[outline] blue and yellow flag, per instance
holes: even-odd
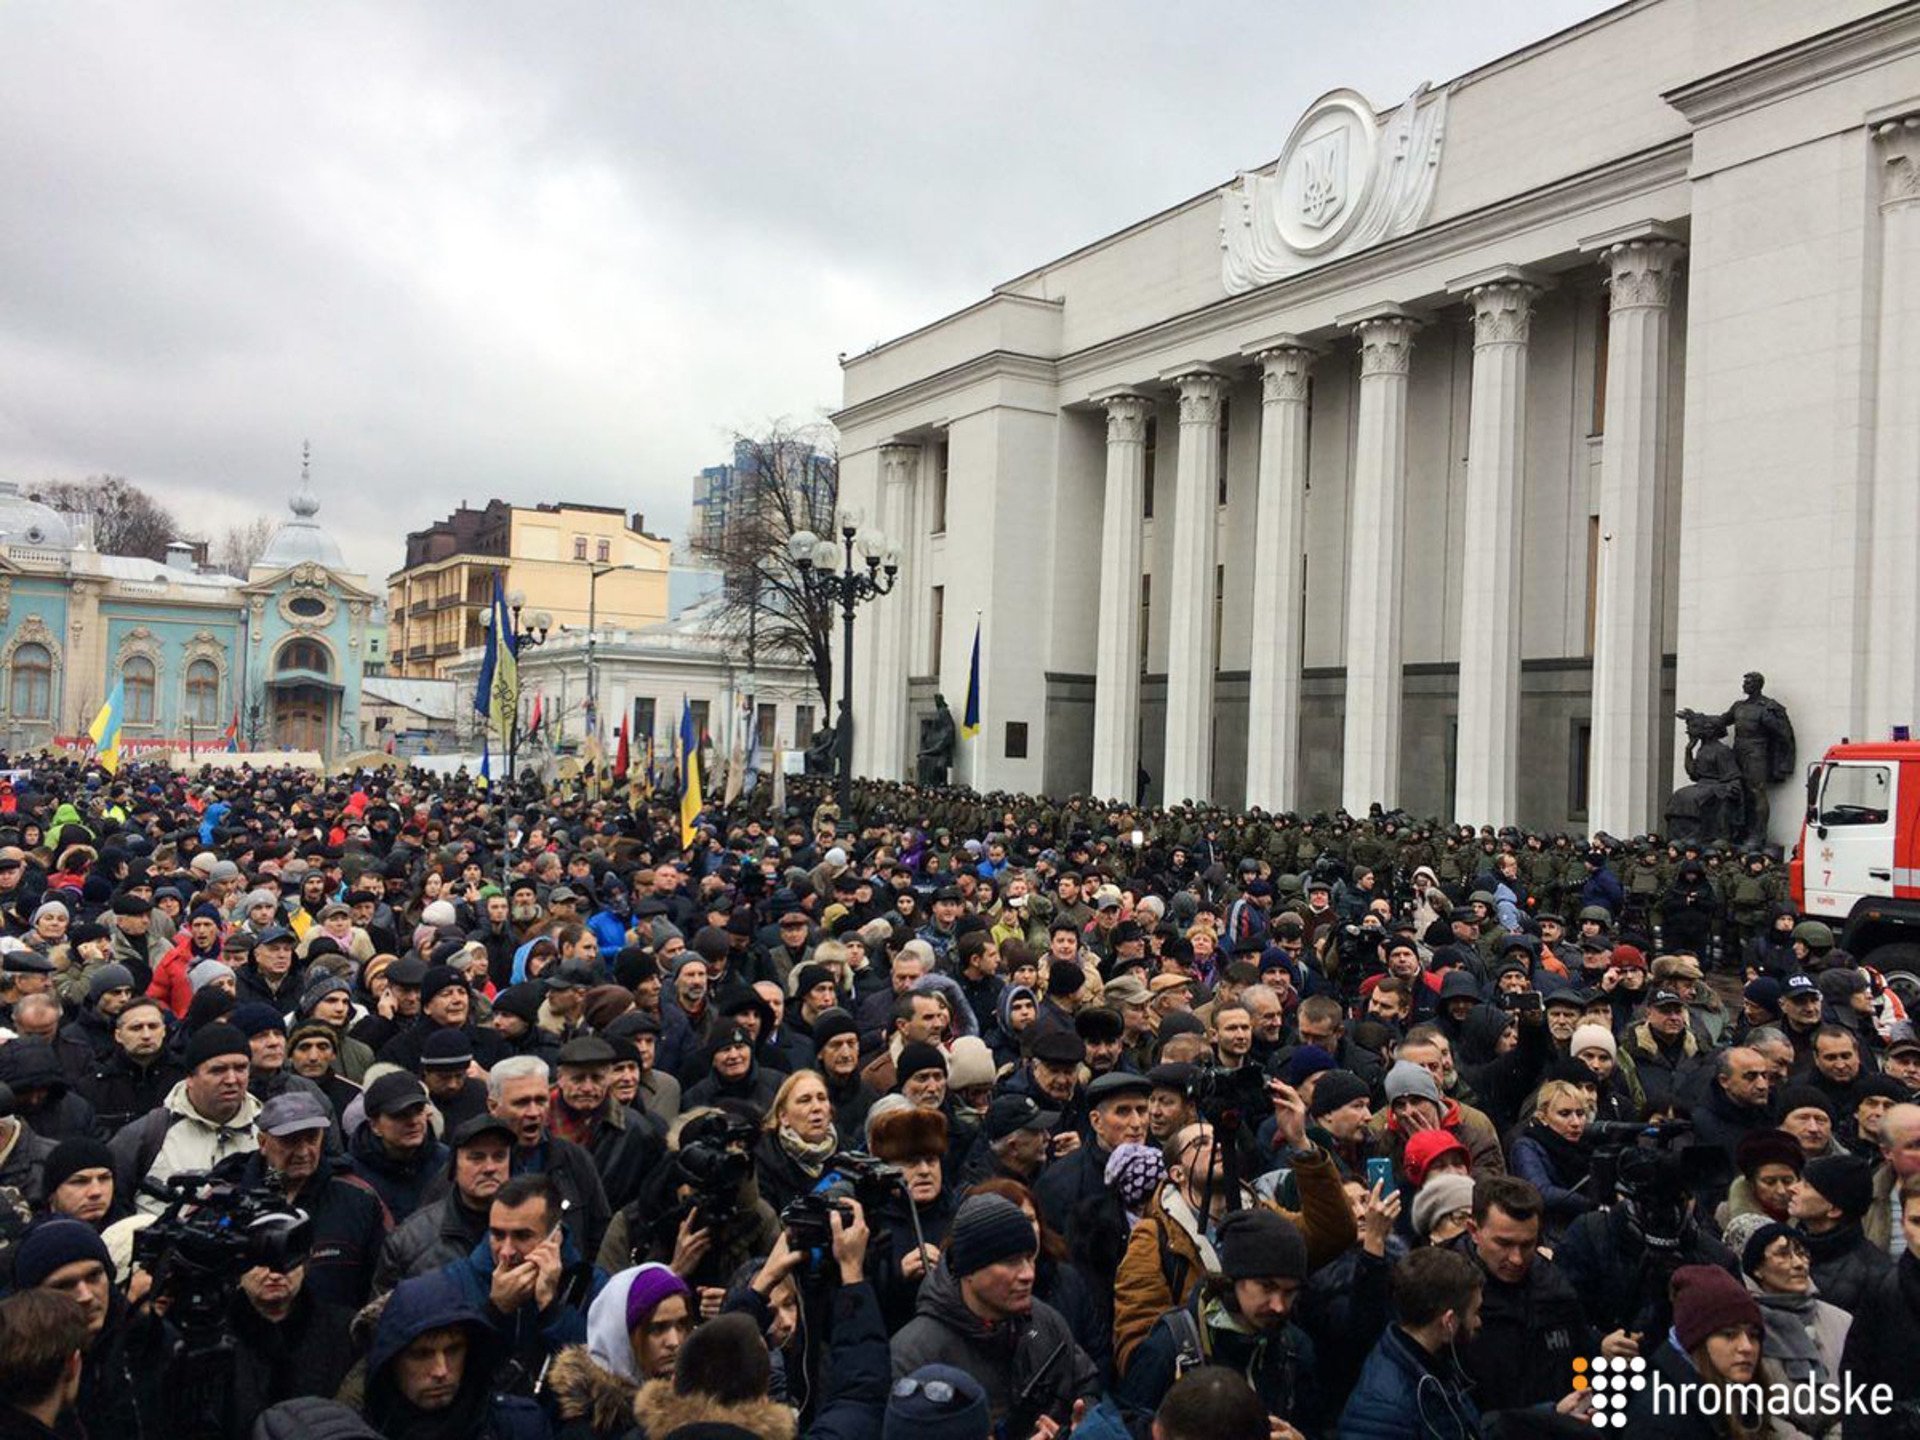
[[[972,649],[969,680],[961,730],[962,737],[970,737],[977,734],[981,726],[980,684],[981,621],[977,618],[975,635]]]
[[[695,727],[689,700],[683,700],[683,714],[680,726],[680,745],[682,761],[682,789],[680,811],[683,849],[691,846],[698,817],[703,807],[701,784],[699,735]]]
[[[116,774],[119,766],[124,697],[124,682],[118,682],[89,727],[89,734],[94,744],[96,761],[110,774]]]
[[[501,576],[495,573],[491,606],[491,616],[475,698],[475,709],[488,716],[490,725],[504,741],[510,739],[518,712],[519,690],[514,642],[514,623],[506,602]]]

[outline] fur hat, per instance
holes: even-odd
[[[895,1164],[921,1158],[937,1158],[945,1155],[948,1138],[948,1123],[945,1115],[937,1110],[911,1106],[890,1111],[878,1117],[870,1128],[869,1148],[878,1159]]]

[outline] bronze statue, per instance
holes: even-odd
[[[943,695],[935,694],[935,712],[922,721],[922,742],[917,755],[917,782],[922,785],[946,785],[949,780],[950,770],[957,745],[957,728]]]
[[[1666,831],[1671,842],[1704,844],[1737,838],[1744,832],[1746,814],[1744,785],[1735,754],[1724,742],[1727,727],[1719,717],[1683,710],[1689,736],[1683,764],[1691,784],[1675,789],[1666,808]]]
[[[833,775],[836,752],[836,736],[834,726],[824,723],[810,738],[805,750],[804,773],[810,776],[829,776]]]
[[[1790,780],[1795,768],[1795,738],[1785,707],[1764,693],[1765,676],[1758,672],[1748,672],[1743,678],[1743,696],[1722,715],[1707,715],[1683,708],[1677,716],[1689,725],[1690,746],[1696,719],[1717,722],[1720,736],[1732,729],[1732,752],[1743,794],[1744,828],[1732,830],[1730,836],[1751,851],[1766,845],[1770,810],[1767,787]]]

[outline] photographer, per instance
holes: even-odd
[[[1312,1271],[1356,1243],[1355,1217],[1330,1154],[1307,1140],[1305,1107],[1290,1088],[1273,1081],[1271,1089],[1278,1133],[1283,1138],[1302,1206],[1294,1213],[1260,1200],[1244,1184],[1232,1195],[1227,1178],[1226,1139],[1216,1139],[1215,1125],[1204,1121],[1182,1128],[1166,1146],[1167,1178],[1134,1229],[1114,1282],[1114,1356],[1122,1375],[1133,1353],[1158,1316],[1188,1301],[1206,1274],[1219,1271],[1214,1237],[1225,1214],[1258,1206],[1276,1210],[1302,1231]]]
[[[751,1147],[758,1133],[755,1123],[725,1110],[708,1108],[684,1112],[669,1135],[669,1157],[644,1182],[639,1197],[613,1217],[597,1255],[602,1270],[616,1270],[649,1260],[668,1262],[698,1293],[703,1314],[717,1313],[730,1277],[743,1263],[770,1252],[780,1232],[780,1220],[757,1191]]]
[[[247,1435],[253,1417],[267,1406],[302,1395],[334,1395],[354,1361],[353,1345],[349,1333],[355,1307],[323,1300],[308,1283],[310,1262],[304,1257],[284,1269],[268,1265],[255,1266],[242,1274],[228,1312],[235,1343],[226,1407],[229,1435],[239,1440]]]
[[[877,1160],[900,1168],[904,1188],[895,1185],[871,1212],[872,1241],[867,1251],[867,1268],[890,1333],[911,1320],[923,1278],[938,1260],[938,1244],[955,1212],[955,1200],[944,1179],[943,1163],[947,1144],[947,1120],[939,1111],[882,1103],[868,1117],[868,1149]]]

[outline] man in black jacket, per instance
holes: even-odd
[[[1852,1314],[1890,1264],[1889,1255],[1865,1238],[1861,1221],[1873,1205],[1873,1165],[1866,1157],[1838,1153],[1809,1160],[1789,1197],[1789,1218],[1803,1229],[1812,1264],[1812,1277],[1822,1299]]]
[[[1113,1150],[1122,1143],[1144,1143],[1147,1137],[1148,1100],[1153,1087],[1147,1078],[1124,1071],[1110,1071],[1087,1087],[1092,1139],[1044,1169],[1034,1187],[1035,1197],[1050,1228],[1064,1233],[1082,1200],[1106,1194],[1105,1169]]]
[[[549,1118],[556,1134],[586,1149],[592,1156],[610,1207],[620,1209],[637,1196],[642,1182],[665,1154],[664,1127],[655,1127],[612,1097],[609,1090],[610,1069],[616,1057],[612,1045],[597,1036],[580,1036],[567,1042],[559,1051],[557,1080]]]
[[[111,1134],[157,1107],[185,1074],[184,1067],[168,1053],[166,1014],[158,1002],[145,996],[133,1000],[114,1020],[115,1051],[77,1088],[94,1106],[102,1131]]]
[[[1475,1399],[1483,1413],[1558,1402],[1567,1391],[1572,1359],[1598,1354],[1599,1340],[1587,1321],[1574,1285],[1539,1251],[1544,1209],[1540,1191],[1528,1182],[1507,1175],[1483,1178],[1475,1184],[1472,1225],[1450,1245],[1475,1263],[1484,1277],[1480,1332],[1457,1349],[1460,1362],[1476,1384]]]
[[[508,1122],[484,1112],[454,1129],[451,1136],[450,1188],[391,1232],[381,1250],[373,1278],[374,1293],[383,1294],[404,1279],[429,1274],[471,1253],[486,1238],[491,1200],[510,1175],[514,1133]]]

